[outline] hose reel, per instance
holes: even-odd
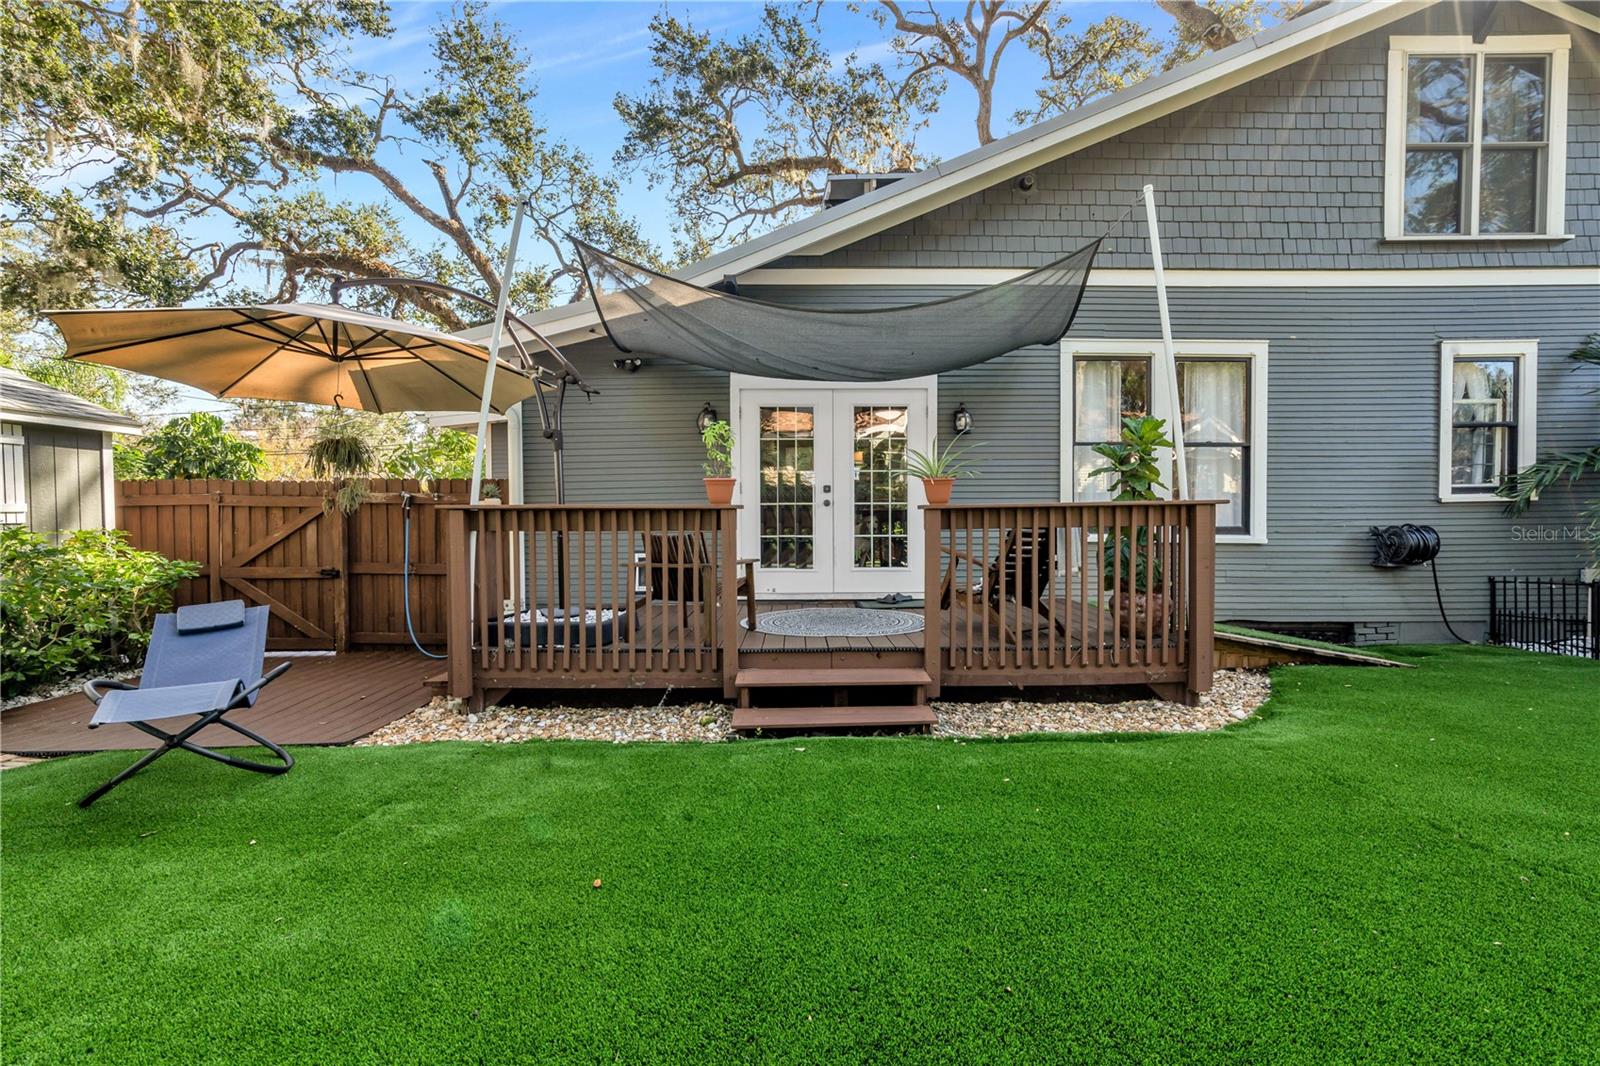
[[[1436,529],[1430,526],[1406,523],[1381,527],[1371,526],[1368,533],[1374,540],[1374,556],[1370,565],[1376,568],[1403,568],[1433,561],[1439,553],[1441,546],[1440,537]]]

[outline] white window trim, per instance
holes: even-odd
[[[1218,533],[1217,543],[1263,545],[1267,543],[1268,487],[1268,342],[1264,340],[1178,340],[1174,341],[1176,358],[1248,358],[1250,365],[1250,508],[1250,533]],[[1165,376],[1157,371],[1164,355],[1161,340],[1119,340],[1063,339],[1060,385],[1061,428],[1059,469],[1062,501],[1075,501],[1072,454],[1075,411],[1075,359],[1119,356],[1149,358],[1151,367],[1150,381],[1152,414],[1162,418],[1171,408]],[[1170,467],[1170,454],[1163,467]]]
[[[1565,209],[1568,95],[1568,70],[1571,41],[1570,35],[1509,35],[1488,37],[1480,44],[1468,36],[1391,36],[1386,86],[1384,236],[1385,240],[1413,242],[1565,240],[1573,236],[1565,232]],[[1550,60],[1548,92],[1545,218],[1541,234],[1478,234],[1477,225],[1479,183],[1476,179],[1481,152],[1472,152],[1474,179],[1469,183],[1473,202],[1468,207],[1470,232],[1458,234],[1408,234],[1404,228],[1404,185],[1406,142],[1405,88],[1409,56],[1441,54],[1483,55],[1492,54],[1549,54]],[[1476,87],[1471,122],[1480,122],[1481,85]]]
[[[1506,340],[1445,340],[1440,344],[1440,388],[1438,450],[1439,500],[1445,503],[1488,503],[1504,506],[1505,499],[1493,493],[1467,493],[1454,491],[1451,475],[1451,430],[1453,419],[1452,391],[1455,359],[1460,358],[1514,358],[1519,361],[1516,399],[1518,472],[1535,463],[1537,445],[1538,343],[1537,339],[1510,339]]]

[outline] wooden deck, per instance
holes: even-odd
[[[424,678],[437,664],[411,651],[360,651],[327,656],[295,656],[289,672],[266,688],[256,706],[231,717],[282,745],[343,745],[370,733],[427,703],[434,693],[425,686]],[[115,723],[92,730],[86,728],[94,707],[85,695],[74,693],[0,713],[0,752],[19,755],[49,755],[155,747],[157,741],[130,726]],[[230,730],[212,727],[199,733],[195,741],[206,746],[243,746],[249,742]],[[161,723],[162,728],[176,731],[186,719],[174,718]],[[268,654],[268,668],[284,659]]]

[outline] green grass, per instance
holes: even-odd
[[[1600,665],[1502,649],[1415,649],[1399,652],[1417,671],[1287,667],[1263,718],[1217,734],[1114,741],[1054,739],[977,743],[843,738],[685,746],[549,743],[303,751],[289,776],[269,780],[171,756],[85,814],[72,801],[128,758],[94,755],[3,773],[3,1051],[6,1062],[934,1061],[1595,1062],[1600,1043]]]

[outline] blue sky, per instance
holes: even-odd
[[[624,129],[611,104],[617,92],[640,93],[651,79],[649,21],[664,5],[640,2],[529,2],[492,3],[492,14],[509,27],[531,55],[539,93],[538,111],[550,131],[580,148],[606,170],[624,138]],[[384,46],[356,58],[369,70],[393,77],[401,87],[422,83],[430,63],[428,29],[449,8],[449,4],[401,1],[391,6],[396,35]],[[946,159],[977,146],[973,126],[975,101],[969,88],[954,83],[918,144],[932,154]],[[864,60],[892,61],[883,32],[865,13],[855,14],[837,0],[822,7],[821,27],[825,44],[838,57],[855,50]],[[1017,42],[1008,52],[997,89],[995,133],[1010,132],[1009,116],[1017,107],[1032,104],[1032,89],[1043,69]],[[737,35],[757,27],[762,4],[751,2],[673,3],[665,7],[713,35]],[[623,208],[643,222],[649,236],[667,245],[671,235],[666,189],[650,190],[640,175],[627,182]],[[1166,35],[1172,23],[1153,3],[1067,3],[1074,25],[1085,26],[1113,13],[1144,22]],[[959,11],[964,4],[940,5]]]

